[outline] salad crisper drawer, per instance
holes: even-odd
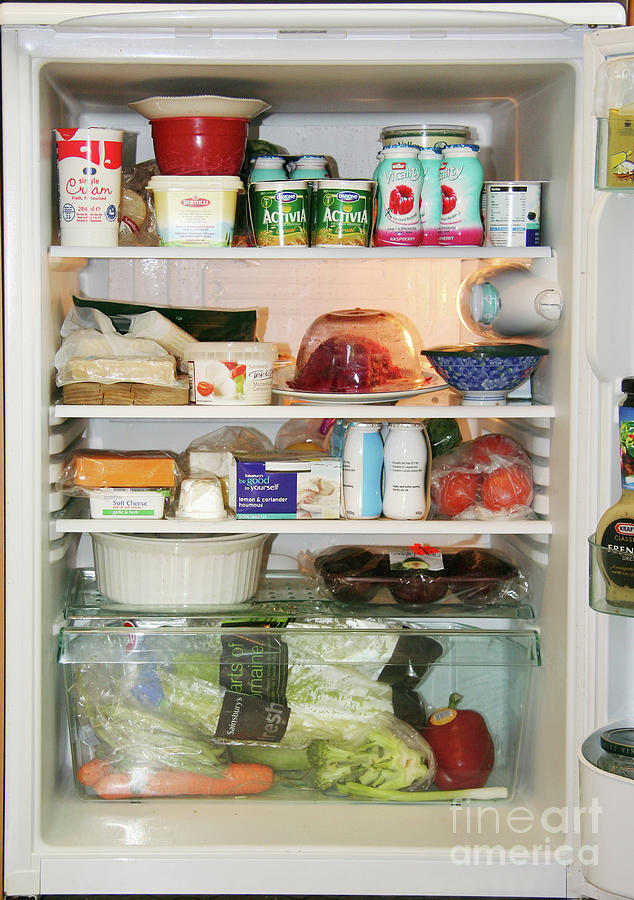
[[[229,796],[273,800],[445,802],[456,798],[505,799],[514,794],[533,671],[540,665],[538,635],[532,631],[492,631],[453,626],[429,629],[420,624],[379,623],[352,619],[327,621],[323,616],[314,622],[288,622],[285,627],[242,627],[238,622],[208,627],[66,627],[60,634],[59,659],[64,675],[76,791],[84,798],[134,800],[146,797]]]

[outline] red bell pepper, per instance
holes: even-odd
[[[494,748],[493,741],[481,714],[474,710],[455,708],[462,699],[461,694],[453,693],[450,697],[448,706],[436,710],[429,718],[427,724],[422,731],[423,736],[431,746],[437,762],[436,786],[442,790],[449,790],[481,787],[485,785],[494,764]]]

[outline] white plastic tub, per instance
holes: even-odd
[[[632,876],[632,810],[634,806],[634,780],[602,770],[596,763],[603,751],[600,745],[600,735],[610,727],[632,727],[632,720],[625,722],[613,723],[596,731],[585,740],[578,751],[580,786],[581,855],[583,875],[587,882],[600,890],[626,898],[634,898],[634,880]]]
[[[136,609],[166,607],[233,605],[247,602],[255,593],[261,569],[266,534],[227,535],[163,535],[92,533],[92,539],[97,589],[111,603]]]
[[[234,232],[237,197],[244,189],[241,179],[233,176],[153,176],[148,184],[148,190],[153,190],[158,234],[162,246],[205,246],[220,247],[231,246]]]
[[[190,402],[203,405],[231,404],[268,405],[271,401],[273,368],[278,355],[276,344],[259,342],[237,342],[200,342],[187,345],[184,349],[184,360],[187,364],[190,386]]]

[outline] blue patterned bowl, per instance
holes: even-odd
[[[521,385],[533,374],[541,358],[549,352],[545,349],[531,345],[509,343],[505,344],[486,345],[468,344],[422,351],[436,371],[450,386],[464,394],[464,403],[485,404],[505,404],[507,394]]]

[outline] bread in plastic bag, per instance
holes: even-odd
[[[160,174],[156,161],[152,159],[122,170],[121,197],[119,212],[119,246],[158,246],[159,242],[153,196],[146,188],[151,177]]]

